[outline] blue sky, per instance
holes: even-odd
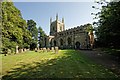
[[[89,2],[100,1],[98,0],[13,0],[11,1],[18,2]]]
[[[63,16],[64,17],[65,23],[65,27],[66,29],[75,27],[81,25],[89,23],[92,23],[93,21],[93,15],[92,17],[91,13],[96,11],[93,8],[92,10],[92,6],[96,4],[93,2],[14,2],[14,5],[21,11],[22,15],[25,20],[33,19],[37,24],[37,27],[41,26],[47,35],[48,34],[49,34],[50,25],[49,21],[50,23],[50,18],[51,16],[53,21],[54,21],[56,16],[56,12],[57,14],[58,12],[59,20],[61,20]]]

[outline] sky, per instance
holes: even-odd
[[[50,29],[50,17],[52,17],[52,21],[54,21],[56,17],[57,12],[58,14],[58,16],[60,21],[61,21],[63,17],[64,18],[65,24],[65,29],[67,29],[75,27],[89,23],[92,23],[93,21],[93,17],[95,17],[90,14],[97,11],[91,7],[96,4],[93,2],[19,2],[20,1],[18,0],[18,2],[15,1],[14,0],[14,5],[21,11],[22,15],[22,16],[25,20],[29,20],[32,19],[37,23],[37,27],[41,26],[43,30],[44,30],[47,35],[49,35]]]
[[[11,1],[18,2],[93,2],[94,0],[13,0]],[[95,0],[97,1],[98,1],[100,0]]]

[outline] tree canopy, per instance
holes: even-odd
[[[39,48],[43,47],[44,36],[45,38],[46,36],[46,35],[42,28],[40,27],[38,27],[38,40]]]
[[[21,48],[25,47],[28,48],[30,43],[31,38],[31,34],[27,29],[27,24],[26,22],[22,17],[20,10],[19,10],[14,6],[13,2],[2,2],[2,48],[4,52],[4,49],[11,49],[14,53],[15,49],[16,45],[17,45]]]
[[[27,25],[28,29],[31,33],[32,34],[32,38],[37,41],[38,35],[38,30],[36,26],[36,22],[35,21],[31,19],[32,20],[27,20]]]
[[[32,40],[30,44],[30,49],[33,50],[36,48],[38,43],[37,44],[38,40],[38,30],[36,26],[36,22],[35,21],[31,19],[32,20],[27,20],[27,27],[29,31],[30,31],[32,36]]]
[[[97,21],[98,29],[98,30],[96,34],[97,36],[99,45],[103,47],[103,46],[105,47],[120,48],[120,43],[119,45],[120,41],[119,43],[120,39],[120,1],[118,2],[110,2],[108,3],[104,1],[100,1],[102,2],[97,2],[98,4],[102,4],[102,6],[101,10],[97,15],[99,19],[98,23]]]

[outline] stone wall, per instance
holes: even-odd
[[[51,46],[57,46],[62,49],[69,48],[73,48],[71,49],[76,48],[76,46],[82,49],[87,48],[87,44],[89,44],[89,36],[88,38],[89,35],[85,32],[84,27],[85,26],[78,26],[74,28],[73,28],[60,32],[57,33],[53,36],[52,37],[48,36],[47,46],[48,44],[50,48]],[[55,44],[54,42],[56,42],[56,45]]]

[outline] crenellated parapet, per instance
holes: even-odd
[[[76,34],[85,33],[85,26],[81,25],[82,26],[79,26],[72,28],[67,29],[61,32],[56,33],[57,36],[62,36],[71,35],[75,34],[74,35]]]

